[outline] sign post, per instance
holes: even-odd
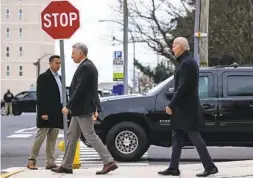
[[[65,107],[67,103],[66,83],[65,70],[65,63],[64,44],[64,40],[62,39],[67,39],[71,37],[80,26],[80,22],[79,11],[71,4],[67,1],[52,1],[41,13],[41,15],[42,29],[50,36],[54,39],[59,39],[61,62],[62,85],[63,103],[63,107]],[[64,129],[64,133],[65,147],[66,149],[67,137],[67,133],[68,127],[67,120],[68,118],[65,114],[63,117]]]
[[[114,51],[113,54],[113,81],[123,81],[124,79],[124,62],[122,58],[122,51]]]

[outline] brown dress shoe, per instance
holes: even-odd
[[[28,163],[27,168],[31,170],[38,170],[38,168],[36,166],[36,160],[31,158],[29,160],[28,158]]]
[[[60,173],[73,174],[73,170],[71,169],[64,168],[60,166],[59,167],[53,168],[50,170],[56,173]]]
[[[47,165],[46,168],[47,169],[57,168],[57,165]]]
[[[111,171],[113,171],[117,169],[118,167],[114,161],[110,163],[104,165],[102,170],[101,171],[97,171],[96,173],[97,175],[106,174],[110,172]]]

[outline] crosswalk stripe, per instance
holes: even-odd
[[[7,138],[27,138],[32,136],[32,134],[14,134],[7,136]]]
[[[102,162],[102,161],[98,153],[92,148],[87,147],[81,140],[80,143],[80,153],[79,151],[80,157],[80,164],[86,166],[90,166],[94,165],[98,166],[99,165],[103,165]],[[135,162],[117,162],[117,164],[124,166],[144,166],[149,165],[149,163],[147,159],[148,157],[148,153],[146,152],[141,159],[141,161]],[[64,154],[62,154],[55,160],[56,164],[60,164],[62,162]]]

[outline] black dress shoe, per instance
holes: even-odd
[[[169,169],[167,169],[163,171],[159,171],[158,174],[163,175],[164,175],[179,176],[180,174],[180,173],[179,169],[167,168]]]
[[[73,170],[71,169],[67,169],[60,166],[60,167],[53,168],[50,170],[56,173],[62,173],[69,174],[73,174]]]
[[[214,167],[206,170],[202,173],[195,175],[198,177],[206,177],[210,175],[218,173],[218,171],[217,167]]]

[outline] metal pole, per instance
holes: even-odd
[[[123,40],[123,46],[124,50],[123,48],[124,54],[124,94],[128,94],[128,15],[127,0],[124,0],[124,12],[123,19],[124,23]]]
[[[195,7],[196,5],[195,14],[195,23],[194,32],[195,33],[199,32],[200,11],[200,0],[196,0],[196,4]],[[199,65],[199,48],[198,50],[199,46],[199,38],[194,34],[194,56],[195,60],[198,62]]]
[[[201,33],[203,34],[199,39],[199,60],[200,66],[208,66],[208,34],[209,16],[209,0],[202,0],[200,6],[200,24],[199,28]],[[207,35],[204,35],[205,34]]]
[[[60,40],[60,48],[61,64],[61,68],[62,84],[62,91],[63,103],[63,107],[65,107],[67,103],[67,99],[66,96],[67,96],[66,92],[66,88],[65,71],[65,64],[64,47],[64,41],[62,40]],[[64,138],[65,142],[64,147],[65,145],[65,149],[66,151],[67,137],[67,132],[68,128],[67,121],[67,115],[63,115],[64,132]]]
[[[133,39],[133,93],[135,93],[136,85],[136,81],[135,66],[135,59],[136,61],[135,54],[135,42],[134,37],[132,37]]]
[[[38,61],[37,72],[37,79],[39,77],[40,73],[40,69],[41,65],[40,64],[40,60]]]

